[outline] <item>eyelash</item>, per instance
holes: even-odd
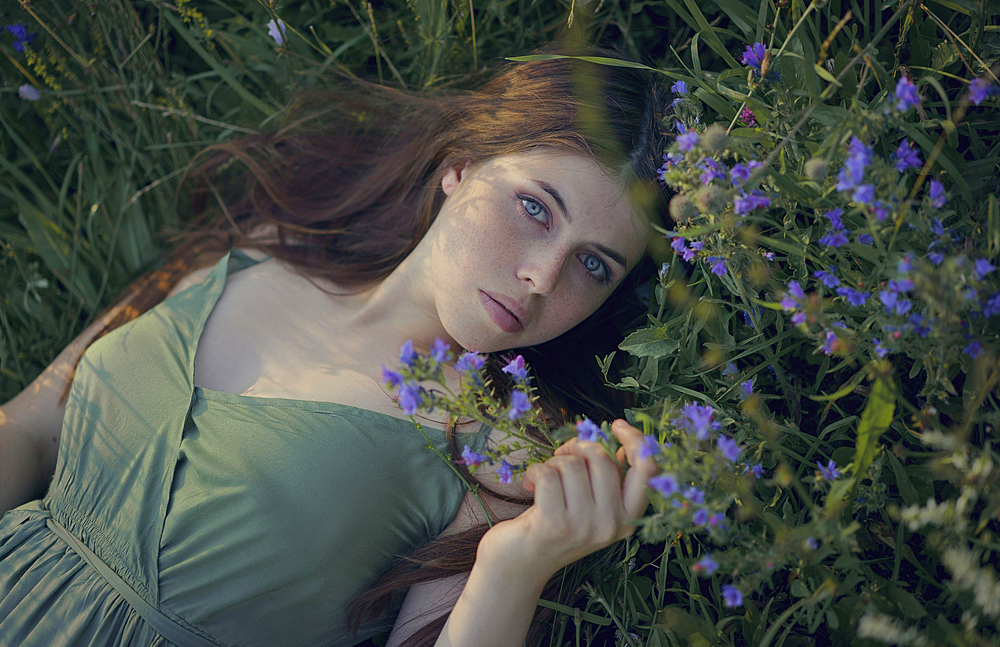
[[[528,220],[541,225],[548,229],[550,224],[551,218],[549,211],[541,202],[533,197],[516,194],[513,197],[517,200],[519,210],[522,216]],[[581,261],[587,274],[591,279],[600,284],[606,286],[611,284],[613,279],[611,270],[601,257],[592,253],[584,253],[577,256]],[[590,257],[597,259],[600,264],[600,276],[587,268],[584,259]],[[541,211],[540,215],[544,214],[544,221],[529,213],[524,205],[529,202],[537,206]]]

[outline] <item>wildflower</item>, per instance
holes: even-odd
[[[737,215],[744,216],[748,214],[755,209],[767,207],[771,205],[771,200],[761,192],[755,190],[748,194],[744,193],[734,199],[734,210]]]
[[[754,378],[752,378],[745,381],[740,384],[740,391],[741,389],[740,398],[742,402],[750,398],[753,394]]]
[[[977,340],[974,340],[964,348],[962,352],[968,355],[974,359],[977,359],[984,351],[981,345]]]
[[[727,362],[722,373],[723,377],[728,377],[738,375],[738,370],[736,366],[733,362]]]
[[[830,226],[834,231],[845,229],[842,220],[843,210],[836,208],[824,214],[824,217],[830,220]]]
[[[711,256],[704,260],[712,265],[710,271],[717,276],[721,277],[726,274],[726,266],[723,258]]]
[[[704,492],[693,485],[684,490],[682,494],[686,498],[692,503],[699,505],[704,504]]]
[[[794,310],[805,298],[804,292],[797,281],[791,281],[787,284],[788,294],[781,300],[780,304],[785,311]]]
[[[900,298],[900,293],[895,291],[883,290],[879,294],[879,298],[882,303],[887,314],[892,315],[892,314],[905,315],[910,309],[912,305],[910,301]]]
[[[708,525],[713,527],[722,525],[722,522],[726,520],[725,514],[720,512],[711,515],[708,519]]]
[[[401,346],[399,358],[401,363],[407,366],[412,367],[417,355],[413,348],[412,340],[408,340]]]
[[[745,164],[741,163],[734,165],[730,173],[730,182],[735,186],[747,181],[751,176],[754,171],[762,166],[761,162],[756,160],[752,160]]]
[[[508,363],[501,371],[512,376],[513,380],[517,383],[527,385],[529,381],[527,370],[524,359],[522,355],[518,355]]]
[[[834,461],[831,458],[825,466],[824,466],[821,461],[817,461],[817,467],[819,468],[818,477],[833,480],[839,477],[840,473]]]
[[[513,473],[512,467],[505,459],[497,469],[496,473],[501,484],[508,484],[512,481]]]
[[[749,127],[753,127],[757,126],[757,122],[754,114],[748,107],[744,107],[741,111],[738,116],[739,121],[745,126]]]
[[[869,204],[873,202],[874,198],[874,185],[870,184],[862,184],[856,187],[852,196],[852,200],[860,204]]]
[[[888,204],[880,200],[876,200],[869,205],[872,211],[878,220],[881,221],[885,220],[888,216]]]
[[[286,29],[286,26],[280,18],[276,22],[273,18],[267,24],[269,35],[275,40],[278,45],[284,45]]]
[[[708,185],[714,180],[718,180],[722,181],[726,179],[725,166],[721,164],[711,157],[706,157],[701,162],[699,166],[703,171],[699,179],[703,185]]]
[[[897,272],[901,274],[907,274],[913,270],[913,257],[909,254],[905,254],[900,260],[897,266]]]
[[[974,273],[977,280],[981,280],[988,274],[996,269],[986,258],[980,258],[975,261]]]
[[[944,187],[942,183],[935,179],[930,180],[929,198],[931,199],[933,208],[941,208],[946,204],[947,200],[946,196],[944,194]]]
[[[914,327],[914,332],[921,337],[926,337],[931,331],[929,319],[918,313],[909,315],[908,320]]]
[[[790,320],[793,325],[797,325],[805,323],[807,319],[806,313],[800,311],[793,314]]]
[[[668,263],[664,262],[659,270],[658,275],[659,280],[663,281],[667,278],[669,267]]]
[[[987,302],[983,308],[983,316],[989,317],[1000,314],[1000,292],[998,292]]]
[[[861,306],[865,304],[867,300],[867,293],[845,287],[841,287],[836,290],[837,295],[844,297],[851,306]]]
[[[399,387],[398,396],[398,403],[402,410],[407,415],[413,415],[417,410],[422,401],[422,396],[421,389],[418,384],[406,382]]]
[[[706,524],[708,519],[708,512],[705,508],[701,508],[696,511],[692,517],[692,521],[693,525],[697,526],[701,526]]]
[[[894,165],[898,172],[902,173],[909,168],[919,168],[922,164],[917,149],[909,142],[907,138],[903,138],[893,155],[895,161]]]
[[[818,544],[814,537],[809,537],[804,541],[806,548],[814,551],[818,549]]]
[[[659,454],[661,449],[657,440],[653,435],[646,434],[643,438],[639,451],[639,458],[644,459],[651,458]]]
[[[764,470],[761,464],[752,464],[748,469],[751,474],[756,478],[761,478],[764,474]]]
[[[742,58],[741,62],[745,65],[760,73],[764,58],[767,54],[766,46],[761,42],[757,42],[747,46]]]
[[[382,366],[382,381],[392,387],[398,387],[402,385],[403,381],[403,377],[401,373],[387,369],[385,366]]]
[[[489,460],[487,456],[481,453],[475,452],[467,445],[465,445],[461,455],[465,465],[471,467],[475,467],[484,463]]]
[[[719,435],[717,442],[717,446],[722,456],[731,462],[735,462],[742,451],[741,447],[737,445],[735,441],[724,435]]]
[[[969,86],[968,99],[977,106],[990,96],[1000,94],[1000,87],[996,86],[992,81],[982,77],[978,77],[971,82]]]
[[[694,434],[698,440],[704,440],[708,439],[711,430],[716,430],[721,429],[721,424],[713,419],[714,413],[714,409],[709,405],[701,406],[695,403],[689,403],[682,408],[682,417],[673,421],[673,424],[684,430],[690,434]]]
[[[839,284],[839,279],[831,272],[820,270],[813,273],[814,277],[820,280],[827,288],[836,288]],[[832,266],[830,269],[835,270]]]
[[[898,81],[894,93],[896,109],[900,111],[907,111],[910,107],[915,108],[919,106],[921,102],[921,98],[918,93],[917,88],[907,76],[903,76]]]
[[[657,171],[659,179],[664,182],[666,181],[665,174],[671,167],[677,164],[684,159],[683,155],[676,153],[664,153],[663,156],[664,163]]]
[[[697,573],[703,573],[706,575],[712,575],[717,570],[719,566],[712,557],[711,555],[706,555],[691,568]]]
[[[944,256],[942,253],[934,252],[927,255],[928,259],[936,266],[941,264],[944,260]]]
[[[693,131],[687,131],[682,134],[677,136],[676,140],[679,150],[683,152],[689,152],[698,142],[699,138],[698,133],[692,130]]]
[[[686,82],[682,80],[677,80],[671,87],[671,91],[679,95],[684,95],[688,93]]]
[[[576,429],[580,440],[590,442],[597,442],[599,439],[608,440],[606,435],[596,423],[592,422],[589,418],[585,418],[576,424]]]
[[[668,474],[666,475],[658,475],[650,478],[648,482],[649,486],[665,497],[669,497],[679,491],[679,484],[674,476]]]
[[[8,31],[15,37],[15,41],[12,47],[15,51],[22,52],[24,51],[24,45],[29,44],[34,40],[35,36],[34,34],[28,34],[26,26],[22,24],[13,24],[6,26],[6,30]]]
[[[481,355],[471,351],[463,354],[456,362],[454,367],[457,372],[464,373],[481,370],[485,364],[485,358]]]
[[[731,585],[723,585],[722,590],[723,599],[726,607],[731,608],[737,607],[743,605],[743,595],[737,588]]]
[[[871,245],[874,241],[873,237],[869,234],[865,233],[860,233],[862,234],[858,234],[856,241],[860,244],[865,245]]]
[[[875,351],[879,358],[883,358],[890,352],[888,348],[883,345],[877,338],[873,338],[874,347]]]
[[[24,100],[31,101],[35,101],[40,98],[40,94],[39,90],[28,84],[24,84],[18,88],[19,97]]]
[[[837,248],[848,244],[849,240],[846,235],[847,231],[846,229],[842,230],[837,230],[829,231],[819,239],[819,243],[830,247]]]
[[[521,390],[514,390],[511,395],[510,402],[510,407],[507,415],[510,420],[516,420],[532,409],[532,407],[529,396]]]
[[[833,330],[827,330],[824,334],[824,341],[820,348],[825,355],[831,355],[837,351],[840,347],[839,340]]]
[[[435,362],[442,363],[446,362],[450,357],[449,348],[450,350],[450,345],[439,338],[436,338],[431,348],[430,356]]]

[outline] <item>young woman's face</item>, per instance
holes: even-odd
[[[643,256],[648,226],[639,220],[620,189],[593,158],[543,148],[532,152],[500,157],[468,167],[449,169],[441,183],[447,197],[431,230],[430,269],[435,306],[446,332],[465,349],[487,352],[538,344],[564,333],[594,312]]]

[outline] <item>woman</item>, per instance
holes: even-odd
[[[426,439],[406,420],[378,380],[407,338],[425,351],[437,337],[457,348],[494,353],[525,347],[548,348],[591,330],[592,318],[643,258],[650,210],[665,203],[655,192],[662,102],[643,73],[557,59],[512,66],[479,91],[432,99],[355,86],[317,118],[301,120],[274,134],[218,147],[199,170],[200,194],[218,198],[188,239],[189,248],[235,249],[215,264],[187,274],[157,307],[87,347],[93,336],[144,309],[156,287],[148,287],[86,330],[31,386],[0,410],[0,495],[3,509],[21,505],[0,521],[0,643],[30,645],[352,645],[388,627],[396,615],[390,644],[521,645],[545,583],[564,566],[629,534],[646,504],[644,486],[656,466],[638,457],[641,434],[621,420],[613,424],[626,474],[595,444],[571,441],[524,475],[523,490],[535,494],[531,507],[515,504],[521,489],[500,490],[492,512],[505,520],[481,534],[486,518],[443,461],[425,448],[428,439],[444,451],[459,440],[480,449],[489,429],[444,433],[445,420],[425,420]],[[361,631],[348,627],[348,607],[396,557],[428,541],[440,546],[481,535],[471,572],[426,582],[405,573],[393,581],[410,585],[404,601],[363,605]],[[537,375],[550,416],[575,405],[573,375],[542,352]],[[251,172],[216,187],[233,157],[244,161]]]

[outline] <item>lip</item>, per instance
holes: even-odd
[[[483,307],[494,323],[503,331],[509,333],[521,332],[527,319],[527,311],[514,300],[502,294],[479,290],[479,299]]]

